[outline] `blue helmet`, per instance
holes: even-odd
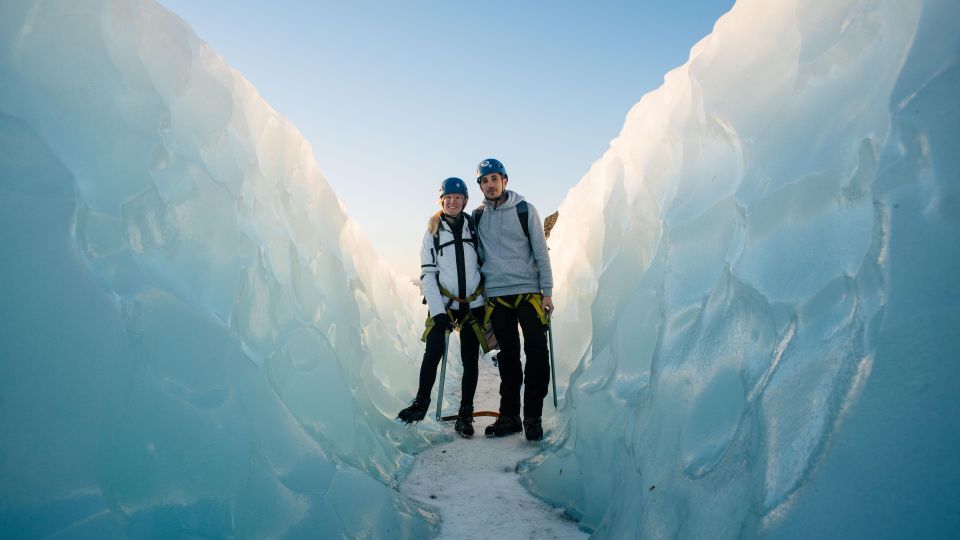
[[[483,176],[493,173],[500,173],[504,178],[508,177],[505,167],[498,159],[489,158],[482,161],[478,166],[476,175],[478,184]]]
[[[468,199],[468,193],[466,184],[461,178],[451,177],[444,180],[441,184],[439,192],[441,198],[447,195],[456,194],[461,194],[466,199]]]

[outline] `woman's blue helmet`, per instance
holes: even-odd
[[[478,184],[483,176],[493,173],[500,173],[504,178],[508,177],[505,167],[498,159],[489,158],[482,161],[478,166],[476,175]]]
[[[456,194],[461,194],[466,199],[468,199],[468,193],[466,184],[461,178],[451,177],[444,180],[441,184],[439,192],[441,198],[447,195]]]

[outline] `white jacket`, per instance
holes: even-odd
[[[461,225],[462,242],[455,243],[453,233],[444,216],[438,223],[438,235],[439,253],[435,248],[434,238],[428,228],[423,237],[421,252],[421,289],[427,302],[430,318],[445,312],[450,299],[441,294],[438,281],[451,293],[460,298],[467,298],[474,294],[481,281],[480,266],[476,245],[467,221],[467,214],[463,214]],[[463,289],[461,290],[458,268],[457,251],[462,251],[462,270],[464,278]],[[480,307],[485,303],[481,294],[469,304],[471,308]],[[454,302],[449,308],[455,310],[461,306]]]

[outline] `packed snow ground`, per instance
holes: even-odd
[[[401,493],[438,509],[442,517],[440,539],[481,539],[496,538],[500,540],[521,539],[583,539],[589,536],[560,509],[554,508],[531,495],[518,481],[517,464],[535,455],[539,446],[528,442],[521,434],[500,438],[484,438],[483,429],[494,421],[494,417],[476,417],[474,424],[477,433],[471,440],[456,436],[450,443],[435,445],[418,454],[413,468],[400,487]],[[488,356],[480,359],[480,373],[475,403],[475,411],[497,411],[499,399],[499,372]],[[452,378],[448,372],[444,393],[449,396],[444,415],[455,413],[460,401],[460,381]],[[434,400],[425,424],[432,424],[436,409]],[[444,422],[445,430],[453,434],[454,421]],[[552,407],[549,393],[544,407]]]

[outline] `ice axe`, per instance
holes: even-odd
[[[441,369],[436,412],[436,417],[437,421],[441,421],[441,412],[443,397],[446,364],[449,339],[450,332],[449,329],[445,329],[444,338],[444,346],[441,364]]]
[[[553,403],[556,410],[558,406],[557,390],[555,368],[555,358],[552,331],[552,318],[548,315],[547,322],[548,320],[547,330],[549,341],[549,352],[551,373],[551,377],[553,393]]]

